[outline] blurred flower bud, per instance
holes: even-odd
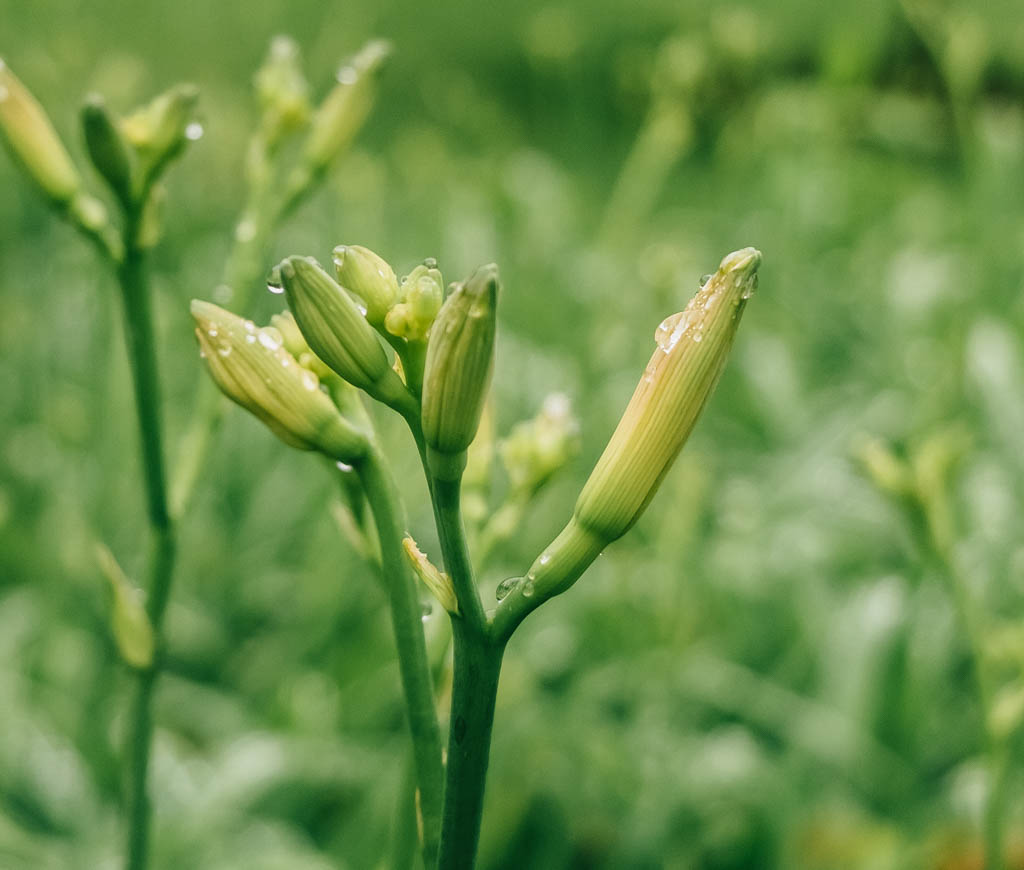
[[[438,570],[430,561],[424,553],[420,551],[412,537],[406,536],[402,542],[405,555],[409,563],[418,577],[448,612],[458,615],[459,611],[458,604],[453,585],[448,575]]]
[[[499,445],[502,461],[508,475],[510,487],[513,494],[529,497],[547,482],[579,449],[579,428],[577,420],[572,416],[569,399],[563,394],[552,394],[545,399],[540,413],[533,419],[519,423]]]
[[[466,463],[464,453],[474,439],[489,386],[494,358],[497,298],[500,287],[497,266],[490,264],[479,268],[464,282],[457,285],[440,310],[428,341],[422,396],[422,424],[433,473],[446,479],[457,479]]]
[[[404,385],[390,365],[386,354],[374,329],[368,323],[354,301],[313,259],[293,256],[280,263],[280,274],[290,307],[298,326],[313,352],[345,380],[386,404],[393,405],[408,395]]]
[[[92,163],[120,201],[126,204],[132,200],[132,157],[128,147],[101,96],[93,94],[88,97],[81,111],[81,118],[85,145]]]
[[[153,628],[143,603],[142,593],[127,577],[109,549],[101,544],[96,545],[96,554],[101,570],[110,582],[113,595],[113,607],[111,615],[111,627],[120,655],[127,664],[138,669],[146,669],[152,665],[155,651],[155,638]]]
[[[398,280],[391,266],[379,256],[365,247],[338,245],[332,253],[339,284],[347,290],[360,298],[365,305],[367,321],[375,326],[382,325],[389,310],[399,299]]]
[[[258,97],[263,113],[262,121],[263,135],[268,146],[272,147],[288,134],[300,128],[307,122],[310,113],[309,98],[309,87],[301,69],[299,47],[289,36],[280,35],[273,38],[266,58],[257,73],[255,80]]]
[[[318,451],[337,460],[350,463],[362,456],[367,446],[367,437],[341,415],[327,394],[320,389],[317,375],[299,365],[284,347],[281,334],[271,326],[259,330],[254,324],[208,302],[193,300],[191,310],[197,325],[196,334],[210,374],[223,393],[256,416],[287,444],[300,449]]]
[[[362,48],[358,54],[340,68],[337,77],[337,83],[314,114],[304,152],[304,164],[314,173],[322,170],[342,151],[348,146],[364,122],[372,105],[375,93],[376,75],[381,65],[392,50],[389,42],[375,39]]]
[[[42,107],[1,59],[0,61],[0,134],[15,159],[27,174],[42,190],[47,197],[59,204],[66,204],[73,199],[80,188],[80,177],[67,152]]]
[[[897,456],[893,450],[880,438],[864,435],[856,440],[851,451],[858,462],[866,475],[877,488],[889,495],[903,498],[913,495],[914,482],[909,465]]]
[[[198,97],[198,89],[192,84],[179,84],[158,96],[147,105],[137,110],[121,122],[121,131],[124,137],[136,150],[140,159],[141,178],[148,178],[180,153],[189,139],[193,137],[193,114]]]

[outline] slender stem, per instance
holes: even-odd
[[[372,448],[365,458],[354,466],[364,487],[379,537],[383,572],[389,590],[392,620],[398,654],[399,667],[405,696],[420,798],[419,805],[423,828],[423,854],[425,867],[432,868],[436,860],[443,787],[443,771],[440,734],[422,622],[422,613],[415,582],[402,556],[397,493],[383,460]]]
[[[471,632],[481,635],[486,634],[487,620],[476,583],[466,541],[461,512],[460,496],[461,480],[450,481],[434,478],[432,488],[432,500],[437,528],[446,571],[452,579],[462,618]]]
[[[175,530],[168,508],[160,413],[160,389],[153,331],[150,291],[146,273],[144,253],[136,243],[141,209],[125,210],[124,255],[118,269],[118,278],[122,294],[127,347],[132,371],[148,515],[153,541],[151,554],[147,609],[156,640],[157,656],[153,665],[139,673],[132,716],[128,755],[129,769],[127,870],[144,870],[148,862],[150,807],[147,789],[150,748],[152,740],[152,700],[158,675],[163,621],[169,594],[175,556]]]
[[[478,844],[496,698],[504,645],[470,631],[462,619],[453,618],[454,645],[454,676],[444,809],[438,870],[473,870]]]
[[[416,772],[412,755],[404,762],[397,793],[392,824],[390,866],[392,870],[412,870],[418,837],[416,827]]]

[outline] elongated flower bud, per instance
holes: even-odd
[[[534,605],[521,601],[533,597],[536,604],[569,587],[606,546],[624,534],[640,517],[692,430],[725,365],[745,304],[756,288],[761,253],[751,247],[727,255],[683,311],[666,319],[655,332],[657,347],[617,427],[577,501],[571,521],[507,595],[509,603],[502,601],[504,614],[522,612]]]
[[[40,187],[47,197],[59,204],[68,204],[80,189],[80,177],[65,148],[42,107],[2,60],[0,60],[0,138],[4,139],[11,153],[32,180]]]
[[[84,139],[89,156],[93,164],[121,202],[128,203],[132,197],[132,170],[131,155],[127,145],[104,103],[100,95],[90,95],[82,109],[81,117]]]
[[[490,264],[479,268],[465,283],[457,285],[442,307],[432,328],[427,349],[422,397],[422,419],[423,433],[431,455],[431,466],[435,475],[453,480],[460,474],[465,463],[465,452],[475,436],[489,387],[494,358],[497,298],[500,287],[497,266]]]
[[[196,334],[209,371],[217,385],[228,398],[250,411],[286,443],[300,449],[318,451],[336,460],[351,463],[363,455],[367,446],[366,436],[345,419],[323,391],[315,374],[299,365],[285,349],[279,332],[272,328],[259,329],[253,324],[211,303],[193,299],[191,310],[197,325]]]
[[[382,258],[365,247],[338,245],[332,253],[339,284],[362,300],[366,308],[366,321],[378,327],[383,324],[388,311],[399,299],[399,287],[397,278],[391,266]]]
[[[407,535],[402,542],[404,555],[418,577],[448,612],[458,615],[459,611],[458,603],[452,582],[448,575],[440,571],[418,547],[414,539]]]
[[[110,550],[101,544],[96,545],[96,553],[100,568],[110,583],[113,595],[113,605],[110,617],[112,632],[120,654],[126,663],[135,668],[146,669],[152,665],[155,651],[155,634],[144,605],[141,592],[126,575]]]
[[[334,157],[348,146],[364,122],[373,103],[377,72],[391,51],[390,43],[381,39],[370,42],[354,57],[339,70],[335,87],[330,91],[314,115],[303,155],[305,165],[313,172],[321,171]]]
[[[263,112],[262,121],[262,131],[268,145],[274,147],[285,136],[304,125],[308,119],[310,111],[308,95],[309,87],[301,69],[299,48],[292,38],[280,35],[273,38],[268,54],[255,77],[256,88]]]
[[[280,274],[290,308],[301,331],[313,352],[345,380],[383,402],[394,405],[408,395],[404,385],[391,367],[377,333],[368,323],[354,301],[312,258],[293,256],[280,263]]]
[[[141,175],[145,177],[157,172],[181,152],[188,140],[194,137],[193,131],[201,132],[201,128],[193,125],[193,115],[198,96],[198,89],[192,84],[179,84],[153,99],[149,104],[137,110],[122,121],[121,130],[124,137],[136,150],[139,156]]]

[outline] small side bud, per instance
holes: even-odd
[[[513,494],[528,498],[545,484],[579,449],[579,426],[572,414],[569,399],[563,394],[552,394],[545,399],[541,410],[536,417],[516,425],[510,434],[499,446],[502,461],[508,475],[510,488]]]
[[[422,396],[422,424],[432,470],[439,477],[456,480],[465,464],[465,452],[476,434],[489,386],[494,358],[497,298],[500,286],[497,267],[491,264],[480,268],[462,284],[457,285],[440,310],[428,341]]]
[[[413,269],[403,282],[400,289],[405,314],[404,331],[392,333],[412,341],[422,341],[426,338],[441,308],[444,298],[444,286],[442,274],[435,266],[424,263]]]
[[[334,248],[333,256],[338,282],[347,290],[361,299],[366,307],[366,321],[378,327],[382,325],[389,310],[399,299],[398,280],[391,266],[382,258],[365,247],[340,245]]]
[[[391,367],[378,336],[349,295],[311,258],[292,256],[280,263],[280,275],[294,319],[313,352],[345,380],[383,402],[390,404],[400,401],[407,394],[404,384]]]
[[[413,538],[407,535],[402,541],[404,553],[410,565],[418,577],[448,612],[455,615],[459,614],[458,603],[452,582],[448,575],[440,571],[434,566],[423,552],[419,550]]]
[[[389,42],[381,40],[373,40],[339,70],[336,83],[314,115],[303,155],[305,166],[313,173],[321,172],[341,152],[348,146],[365,121],[374,100],[377,72],[392,50]]]
[[[254,324],[208,302],[193,300],[191,310],[197,325],[196,334],[208,369],[216,384],[226,396],[255,415],[286,443],[299,449],[318,451],[336,460],[351,463],[363,455],[367,446],[367,437],[341,415],[327,394],[321,390],[317,376],[301,366],[284,347],[281,335],[274,327],[257,328]]]
[[[130,581],[109,549],[101,544],[96,545],[96,554],[101,570],[111,584],[113,596],[113,605],[111,615],[111,628],[121,657],[128,665],[140,669],[147,669],[153,664],[155,650],[155,637],[152,625],[144,606],[142,592]]]
[[[14,158],[48,198],[60,205],[67,205],[79,191],[81,184],[79,175],[69,155],[41,105],[6,65],[0,59],[0,135]]]
[[[902,498],[912,497],[914,489],[913,475],[910,466],[904,461],[880,438],[864,435],[856,440],[852,448],[852,453],[866,475],[877,488],[891,496]]]
[[[113,192],[123,204],[131,203],[133,186],[132,175],[132,156],[127,145],[101,97],[97,95],[89,95],[82,109],[81,118],[85,145],[91,161]]]

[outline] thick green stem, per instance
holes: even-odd
[[[454,676],[444,809],[438,870],[473,870],[478,844],[496,698],[504,646],[474,632],[459,618],[453,618],[454,645]]]
[[[145,269],[144,253],[137,245],[139,211],[127,213],[124,234],[124,257],[118,267],[118,277],[122,293],[127,347],[132,372],[148,514],[153,540],[150,564],[147,610],[156,640],[157,656],[152,666],[139,673],[130,729],[128,759],[129,768],[127,870],[144,870],[148,862],[150,808],[147,788],[150,748],[152,737],[152,700],[159,671],[163,619],[169,595],[175,556],[175,533],[168,507],[160,412],[160,391],[153,330],[150,292]]]
[[[433,478],[431,492],[435,517],[445,568],[453,583],[462,618],[472,632],[483,635],[486,630],[487,620],[476,583],[466,540],[461,513],[461,479],[453,481]]]
[[[420,798],[419,805],[423,827],[423,851],[425,867],[432,868],[436,860],[443,787],[443,773],[440,733],[422,622],[422,613],[415,582],[402,554],[397,492],[380,456],[373,450],[354,466],[363,484],[374,519],[380,543],[383,574],[389,590],[392,621],[408,715]]]

